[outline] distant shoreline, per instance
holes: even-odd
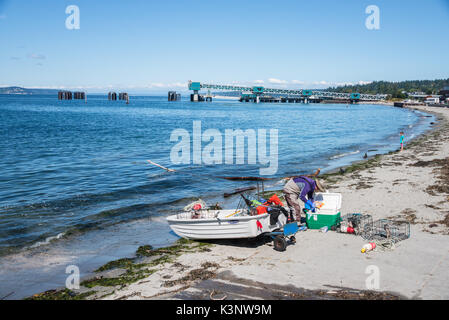
[[[73,91],[73,92],[78,90],[82,91],[82,89],[54,89],[38,88],[34,89],[30,88],[26,88],[15,86],[9,87],[0,87],[0,95],[15,96],[27,96],[50,95],[57,95],[61,91]],[[384,105],[393,106],[395,101],[388,100],[383,101],[359,101],[355,104],[367,104]],[[237,101],[241,98],[239,96],[223,95],[217,95],[212,94],[213,99],[222,100],[228,100]],[[145,96],[164,97],[166,93],[130,93],[130,96]],[[86,93],[87,95],[94,96],[107,96],[107,91],[102,93]],[[180,94],[181,96],[188,97],[189,93]],[[117,92],[126,90],[115,89]],[[346,104],[346,102],[342,102],[342,104]],[[326,104],[321,102],[319,104]]]

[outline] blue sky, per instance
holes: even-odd
[[[187,1],[117,0],[26,0],[0,0],[0,86],[16,85],[28,87],[69,88],[83,88],[89,92],[103,92],[112,88],[140,92],[165,92],[169,89],[182,90],[188,80],[217,83],[250,85],[260,83],[268,87],[319,88],[342,84],[379,80],[399,81],[403,80],[449,78],[449,0],[408,1],[400,0],[356,0],[326,1],[280,0],[276,1],[192,0]],[[77,5],[80,10],[80,30],[68,30],[65,25],[67,16],[65,12],[67,5]],[[370,5],[377,5],[380,11],[380,30],[367,30],[365,8]]]

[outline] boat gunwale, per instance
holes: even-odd
[[[177,218],[177,214],[171,215],[166,218],[168,222],[177,223],[175,222],[189,223],[193,223],[212,222],[229,221],[233,221],[237,220],[242,221],[247,221],[263,219],[269,216],[269,213],[263,213],[265,214],[250,216],[252,215],[245,216],[241,216],[225,218],[213,218],[185,219],[179,219]],[[232,211],[234,210],[229,210]]]

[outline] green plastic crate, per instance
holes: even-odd
[[[308,228],[311,229],[319,229],[325,226],[327,226],[329,229],[334,225],[338,224],[341,215],[339,211],[336,215],[323,214],[319,214],[310,212],[308,212],[306,218],[306,223]]]

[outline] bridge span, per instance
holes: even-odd
[[[349,93],[328,92],[323,90],[289,89],[266,88],[262,86],[255,86],[251,87],[230,85],[208,84],[189,81],[188,86],[189,90],[192,90],[191,101],[201,101],[201,97],[198,92],[202,89],[208,89],[240,92],[246,96],[251,95],[255,103],[259,102],[264,95],[269,94],[285,95],[292,98],[300,98],[307,102],[307,99],[332,100],[348,100],[352,102],[363,101],[381,101],[386,99],[387,95],[383,94],[369,95],[371,94]]]

